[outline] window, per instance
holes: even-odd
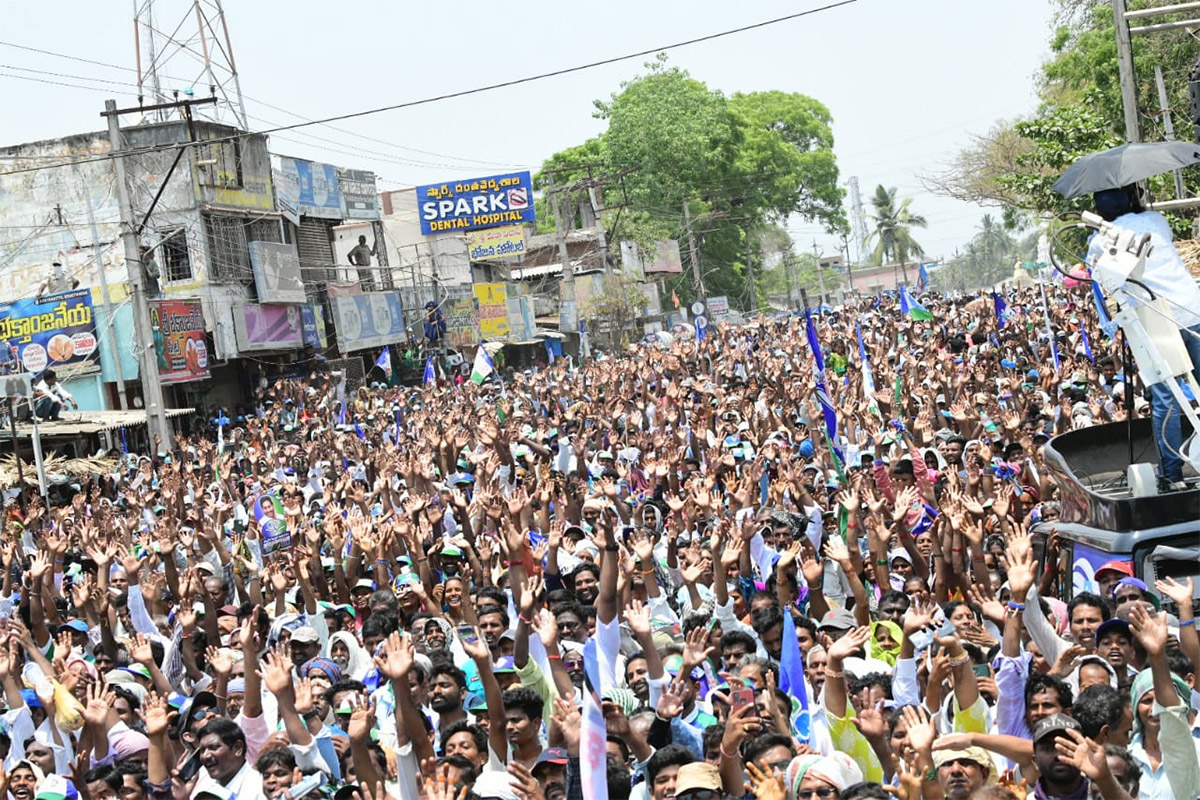
[[[225,189],[242,189],[242,170],[240,142],[234,140],[225,142],[215,142],[196,146],[198,156],[196,164],[198,179],[201,185]]]
[[[248,281],[253,280],[247,245],[245,220],[238,217],[212,214],[205,217],[209,257],[210,274],[214,281]]]
[[[192,279],[193,275],[186,229],[178,228],[173,230],[163,232],[159,247],[162,272],[165,282],[187,281]]]

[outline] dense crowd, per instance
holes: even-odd
[[[1141,384],[1127,408],[1117,349],[1087,288],[1025,289],[971,298],[918,297],[904,315],[893,298],[871,298],[809,319],[796,315],[713,329],[704,338],[640,344],[623,356],[559,360],[522,373],[503,369],[486,381],[346,390],[328,373],[268,385],[245,420],[222,421],[217,440],[181,437],[92,480],[61,507],[8,507],[0,595],[0,674],[7,706],[0,735],[5,789],[14,800],[79,796],[93,799],[334,797],[367,800],[628,800],[852,800],[859,798],[1190,800],[1200,789],[1193,688],[1200,647],[1192,620],[1192,581],[1145,585],[1121,559],[1098,570],[1096,592],[1076,592],[1068,605],[1053,536],[1037,562],[1028,530],[1057,518],[1057,491],[1042,460],[1042,445],[1059,432],[1150,413]]]

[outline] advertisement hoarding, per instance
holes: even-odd
[[[724,296],[714,296],[707,299],[709,316],[714,320],[718,322],[726,319],[729,315],[729,307],[728,298]]]
[[[248,352],[295,349],[303,345],[303,336],[299,307],[291,305],[275,305],[245,304],[234,308],[234,326],[239,351]]]
[[[645,274],[682,274],[682,264],[678,240],[664,240],[656,243],[656,252],[653,261],[643,263]]]
[[[421,230],[424,235],[449,232],[474,230],[505,225],[531,223],[535,221],[534,203],[531,174],[527,171],[458,182],[421,186],[416,189]]]
[[[253,241],[247,244],[258,298],[262,303],[290,303],[303,304],[307,300],[301,274],[299,256],[295,245],[271,242]]]
[[[339,220],[343,218],[343,204],[338,177],[338,169],[331,165],[285,157],[281,157],[279,170],[275,179],[277,198],[281,210],[290,216],[290,212],[304,216]]]
[[[85,365],[97,363],[99,355],[90,289],[80,289],[57,294],[0,304],[0,338],[7,350],[6,356],[15,353],[25,370],[38,374],[47,368],[58,368],[70,365]]]
[[[343,220],[378,220],[380,216],[375,174],[371,171],[338,168],[337,173],[343,204]]]
[[[163,300],[150,303],[150,313],[159,374],[163,384],[174,384],[207,379],[211,378],[204,319],[201,303],[197,301]]]
[[[401,341],[407,337],[400,294],[393,292],[373,292],[347,297],[331,297],[330,301],[337,335],[339,352],[345,353],[356,350],[379,347]]]
[[[526,251],[526,241],[523,227],[519,225],[512,225],[467,232],[467,245],[468,255],[471,261],[483,261],[524,255]]]
[[[511,331],[508,318],[507,287],[502,283],[477,283],[472,287],[478,306],[479,329],[482,339],[490,341],[502,341],[508,339]]]
[[[476,300],[472,295],[454,298],[449,298],[443,302],[443,315],[447,325],[446,340],[453,347],[460,348],[474,346],[480,342],[480,328]]]

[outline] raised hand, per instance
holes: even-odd
[[[347,729],[347,734],[352,741],[368,741],[371,731],[375,724],[375,703],[368,697],[360,696],[351,714]]]
[[[104,686],[98,683],[93,683],[86,687],[86,704],[83,712],[84,722],[98,728],[105,726],[108,719],[108,713],[116,698],[115,694],[105,690]]]
[[[1174,602],[1178,609],[1192,606],[1194,595],[1194,586],[1192,577],[1188,576],[1182,584],[1173,577],[1169,577],[1156,581],[1155,587],[1159,593]]]
[[[699,666],[716,652],[716,648],[708,645],[709,631],[705,625],[694,629],[686,636],[683,654],[683,662],[681,673],[685,671],[690,673],[692,669]]]
[[[1060,757],[1080,770],[1088,779],[1098,784],[1108,782],[1112,778],[1104,746],[1083,736],[1078,730],[1064,730],[1064,735],[1055,739],[1055,747]]]
[[[206,662],[213,671],[216,676],[227,676],[232,672],[233,664],[233,660],[230,654],[226,650],[209,645],[206,651]]]
[[[745,766],[750,790],[758,800],[786,800],[788,795],[782,774],[776,769],[769,772],[760,768],[752,762],[747,762]]]
[[[1019,536],[1010,538],[1006,553],[1009,564],[1008,575],[1013,602],[1024,603],[1030,589],[1034,585],[1036,574],[1036,567],[1033,558],[1031,540],[1030,536]]]
[[[903,629],[906,637],[932,626],[939,607],[931,601],[922,601],[918,599],[913,601],[903,619]]]
[[[280,647],[268,652],[262,661],[263,667],[258,673],[265,687],[275,695],[289,694],[293,691],[292,682],[292,672],[294,665],[291,658]]]
[[[688,690],[686,682],[677,678],[670,683],[667,688],[663,691],[656,709],[657,715],[666,721],[682,715],[686,695]]]
[[[166,699],[155,692],[151,692],[143,703],[139,715],[143,722],[147,736],[153,738],[157,736],[164,736],[171,725],[172,719],[178,712],[172,711]]]
[[[1153,658],[1164,654],[1168,638],[1166,614],[1148,611],[1142,603],[1130,604],[1128,620],[1135,636],[1149,657]],[[1160,704],[1167,705],[1160,700]]]
[[[651,615],[649,606],[641,603],[637,598],[633,598],[625,610],[625,619],[635,637],[645,637],[651,635]]]
[[[919,753],[927,755],[931,753],[936,734],[932,721],[927,712],[914,706],[906,706],[901,709],[902,718],[907,724],[907,739],[910,746]]]
[[[375,658],[375,663],[385,677],[393,681],[405,680],[413,664],[413,655],[414,649],[411,637],[407,636],[402,636],[397,632],[393,632],[385,641],[383,653]]]
[[[872,635],[870,627],[862,626],[848,632],[841,638],[834,642],[827,649],[828,658],[841,660],[852,656],[863,648]]]

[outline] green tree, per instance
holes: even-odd
[[[741,93],[728,98],[660,57],[646,66],[646,73],[624,83],[608,100],[596,102],[597,114],[607,128],[596,138],[549,157],[535,180],[546,189],[551,175],[562,193],[575,202],[583,199],[579,186],[589,174],[607,177],[610,184],[621,183],[622,209],[605,214],[604,223],[610,241],[634,240],[644,252],[652,252],[655,241],[677,238],[687,253],[683,208],[687,202],[709,293],[738,297],[745,291],[746,242],[751,232],[795,214],[841,231],[845,226],[828,108],[809,97],[781,92]],[[686,300],[693,296],[690,276],[679,282],[679,295]],[[539,218],[540,230],[553,230],[554,222],[547,209]]]
[[[897,189],[878,185],[871,200],[874,211],[872,215],[875,226],[868,237],[868,246],[875,243],[871,258],[873,264],[899,263],[903,272],[905,284],[908,280],[905,263],[909,256],[923,256],[924,250],[912,235],[912,228],[924,228],[927,223],[925,217],[911,213],[912,198],[897,199]]]

